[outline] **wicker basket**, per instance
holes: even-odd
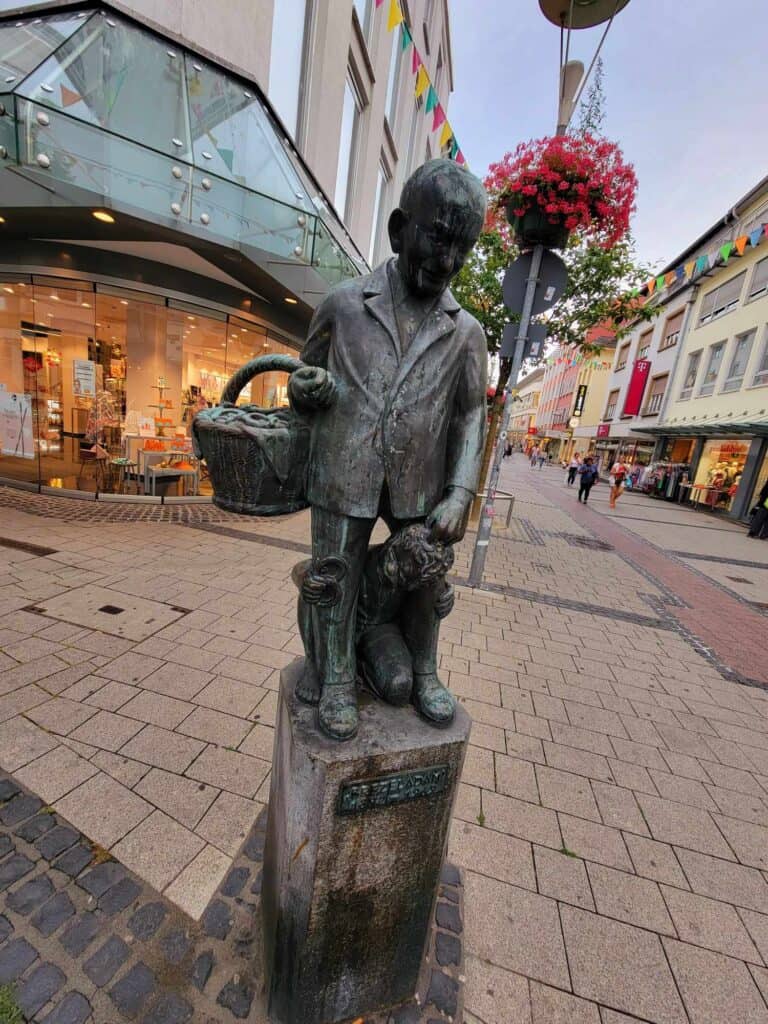
[[[222,394],[220,405],[197,414],[193,422],[192,431],[195,454],[205,459],[214,491],[213,501],[218,507],[236,513],[261,516],[288,514],[306,508],[305,483],[310,438],[309,427],[290,409],[266,410],[254,405],[237,406],[236,402],[241,390],[258,374],[276,371],[292,372],[303,366],[300,360],[286,355],[271,355],[256,358],[245,365],[230,378]]]

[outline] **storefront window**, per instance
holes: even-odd
[[[751,442],[728,439],[718,439],[706,442],[697,469],[691,494],[691,503],[706,505],[713,509],[730,510],[740,484]]]

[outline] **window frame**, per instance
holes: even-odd
[[[698,326],[703,326],[730,313],[740,305],[746,279],[747,271],[744,270],[718,285],[703,295],[702,299]],[[717,306],[719,293],[740,280],[739,290],[737,296],[721,306]],[[704,313],[705,304],[710,296],[712,296],[711,311]]]
[[[755,327],[739,333],[734,337],[727,374],[720,389],[720,393],[732,393],[740,390],[743,386],[753,347],[757,334],[757,328]],[[740,345],[746,341],[746,357],[741,375],[736,377],[733,373],[734,365]]]
[[[618,405],[621,388],[609,392],[606,405],[603,421],[609,421],[614,419]]]
[[[768,293],[768,255],[762,259],[756,262],[753,270],[747,295],[745,302],[751,302],[763,297]],[[758,275],[758,269],[765,266],[765,281],[756,292],[754,282]]]
[[[727,344],[727,339],[723,339],[708,346],[708,358],[703,378],[697,392],[697,397],[706,397],[714,394],[722,367],[725,351]],[[708,380],[713,369],[713,361],[717,361],[712,378]]]
[[[749,387],[761,387],[768,386],[768,324],[763,329],[762,349],[754,371],[752,377],[752,381]]]
[[[685,310],[680,310],[668,316],[665,322],[658,350],[660,352],[677,345],[679,341],[685,317]],[[669,332],[669,324],[677,320],[676,331]],[[669,338],[675,338],[671,342]]]
[[[690,399],[695,388],[701,364],[702,353],[704,348],[689,353],[688,362],[679,396],[679,400],[683,401]],[[693,379],[690,385],[686,384],[693,367]]]
[[[667,373],[659,374],[651,378],[646,404],[640,415],[646,416],[659,415],[663,401],[669,386],[669,379],[670,375],[668,371]],[[659,381],[664,381],[664,389],[659,393],[654,393],[654,385]],[[653,408],[653,401],[656,397],[659,399],[657,407]]]
[[[347,97],[347,89],[351,95],[354,109],[350,137],[349,149],[343,194],[343,203],[339,202],[339,192],[342,150],[340,144],[338,156],[336,180],[334,191],[334,205],[346,226],[349,222],[351,207],[354,200],[354,185],[362,124],[362,116],[365,109],[364,101],[353,66],[349,63],[345,80],[344,101],[342,112],[342,131],[344,126]]]
[[[626,342],[618,349],[617,356],[617,362],[615,372],[618,372],[622,370],[627,366],[629,359],[629,355],[631,346],[631,342]],[[621,362],[622,357],[625,359]]]

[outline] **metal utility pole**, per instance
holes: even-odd
[[[511,369],[504,394],[504,404],[500,430],[494,451],[487,493],[478,526],[478,532],[469,575],[469,586],[478,586],[482,581],[495,510],[495,500],[503,455],[503,444],[508,434],[513,402],[517,394],[517,381],[519,376],[525,344],[528,335],[536,290],[545,246],[538,244],[532,250],[532,261],[526,287]]]

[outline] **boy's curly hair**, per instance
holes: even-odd
[[[384,545],[383,572],[390,582],[406,590],[414,590],[433,583],[448,572],[454,564],[454,554],[451,546],[431,540],[429,530],[422,524],[413,524],[402,529],[392,536]]]

